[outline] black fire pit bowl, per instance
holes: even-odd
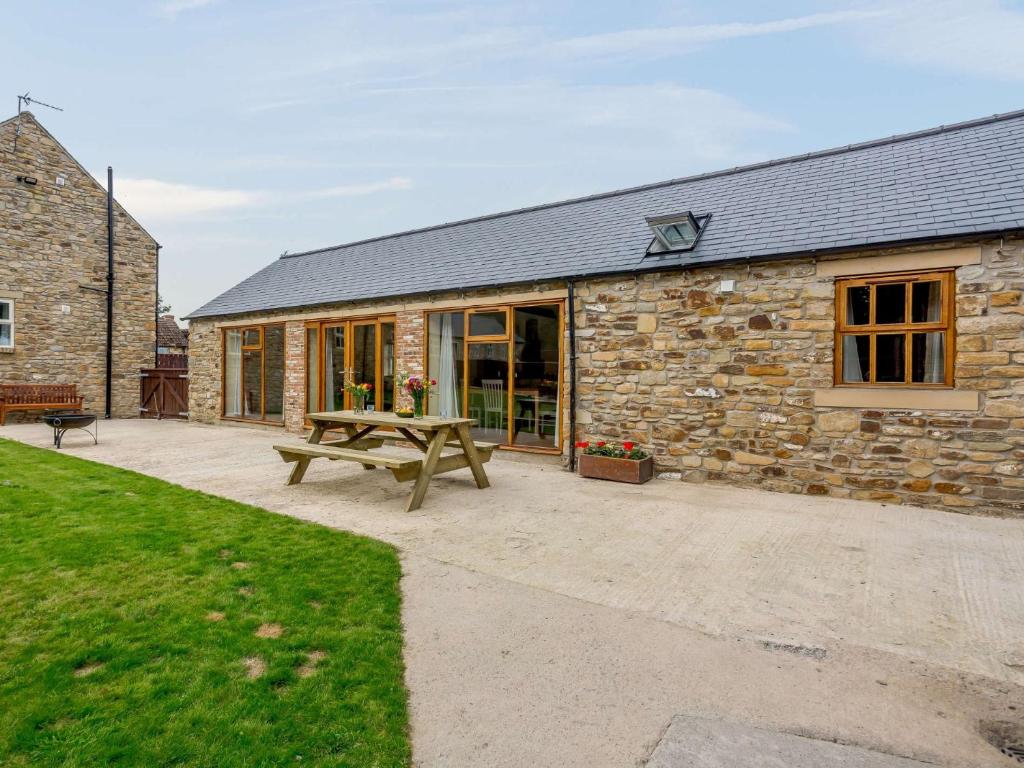
[[[55,448],[60,449],[64,434],[70,429],[81,429],[94,438],[94,444],[98,444],[98,424],[96,414],[79,412],[61,412],[47,412],[43,417],[43,421],[54,429],[53,439]],[[92,431],[88,428],[94,424]]]

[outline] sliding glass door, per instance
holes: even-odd
[[[366,405],[372,410],[390,411],[394,408],[396,379],[395,368],[394,318],[375,318],[365,320],[331,321],[307,325],[307,412],[343,410],[351,407],[351,398],[344,392],[347,383],[370,383],[374,390]],[[309,359],[313,359],[317,362],[311,365]]]
[[[547,450],[560,450],[560,384],[562,337],[562,303],[514,305],[429,313],[427,317],[427,374],[437,381],[428,401],[428,412],[433,415],[467,416],[479,422],[473,431],[476,439],[508,446]]]

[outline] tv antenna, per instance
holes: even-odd
[[[56,111],[63,112],[63,108],[31,98],[29,91],[22,95],[18,95],[18,108],[15,132],[13,151],[16,152],[18,139],[21,133],[21,116],[24,107],[34,104],[52,109]]]

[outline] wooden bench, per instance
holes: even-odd
[[[413,444],[411,440],[406,436],[399,433],[381,432],[376,432],[373,438],[384,442]],[[498,443],[483,442],[473,441],[476,447],[483,463],[489,461],[494,450],[498,447]],[[456,438],[445,442],[445,447],[460,448],[461,444]]]
[[[422,466],[422,459],[410,459],[382,454],[373,454],[362,448],[342,448],[325,444],[303,444],[273,445],[274,450],[278,451],[285,462],[295,462],[305,458],[326,458],[330,460],[345,460],[359,463],[366,467],[379,467],[389,469],[399,483],[416,478]]]
[[[74,384],[0,384],[0,425],[4,424],[8,413],[14,411],[77,410],[81,410],[84,396],[78,395]]]

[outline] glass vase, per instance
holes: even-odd
[[[414,414],[415,418],[422,418],[424,415],[424,397],[422,392],[420,393],[413,393],[414,409]]]
[[[361,396],[353,395],[352,400],[354,414],[365,414],[365,402],[366,400],[365,395]]]

